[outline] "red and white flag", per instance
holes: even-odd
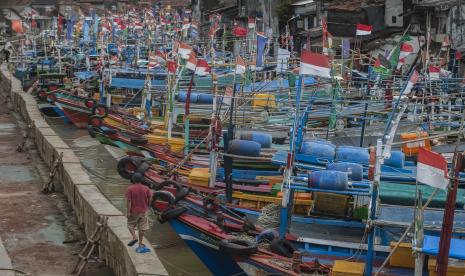
[[[447,51],[447,50],[451,45],[449,35],[446,35],[444,38],[443,42],[442,43],[441,50],[443,51]]]
[[[251,29],[255,28],[256,23],[255,22],[255,18],[249,17],[248,20],[248,28]]]
[[[191,53],[189,56],[189,57],[186,63],[186,68],[192,71],[196,71],[197,61],[197,59],[194,53]]]
[[[331,78],[331,68],[329,58],[325,55],[311,52],[307,50],[304,50],[301,55],[300,68],[300,75],[310,75],[317,76],[325,78]]]
[[[238,74],[242,75],[243,74],[246,72],[246,64],[244,60],[239,56],[237,56],[236,59],[236,64],[235,73]]]
[[[440,154],[422,148],[419,149],[417,168],[417,181],[424,184],[437,188],[442,189],[446,189],[449,183],[448,174],[447,163],[444,157]]]
[[[361,36],[370,35],[372,31],[372,27],[371,25],[357,24],[356,29],[356,36]]]
[[[413,87],[418,81],[419,77],[419,73],[415,70],[412,74],[409,80],[408,81],[404,91],[403,95],[407,95],[411,93]]]
[[[177,53],[181,56],[181,58],[187,59],[193,51],[192,47],[189,45],[185,43],[181,42],[179,42],[178,47]]]
[[[400,49],[399,61],[398,62],[397,69],[399,69],[404,65],[406,61],[405,58],[409,55],[413,53],[413,46],[406,42],[403,42]]]
[[[197,64],[195,71],[195,75],[196,74],[200,76],[205,76],[211,73],[211,69],[208,63],[205,59],[198,59]]]
[[[428,68],[430,80],[440,80],[440,74],[441,68],[437,66],[429,66],[429,68]]]

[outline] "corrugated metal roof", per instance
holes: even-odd
[[[328,4],[327,10],[336,11],[346,11],[350,12],[357,11],[361,11],[363,7],[370,6],[377,6],[384,5],[384,0],[354,0],[350,1],[338,0],[332,2]]]

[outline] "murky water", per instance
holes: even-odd
[[[66,124],[61,120],[53,119],[48,121],[54,129],[73,150],[80,159],[83,166],[90,176],[92,180],[112,203],[120,210],[125,211],[125,206],[124,193],[130,181],[121,178],[116,170],[117,158],[123,156],[124,153],[120,150],[110,146],[102,145],[88,135],[87,130],[83,129],[78,129],[72,125]],[[170,275],[176,275],[180,276],[187,275],[206,276],[211,274],[203,264],[183,241],[178,236],[171,228],[168,224],[160,224],[152,217],[152,225],[147,234],[148,240],[153,244],[158,244],[161,248],[156,250],[157,254]]]

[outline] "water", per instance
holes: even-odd
[[[125,212],[125,206],[124,193],[129,183],[129,181],[120,177],[116,170],[117,158],[125,154],[119,149],[106,145],[102,145],[97,141],[90,137],[86,129],[79,129],[69,124],[65,124],[62,120],[52,119],[49,122],[51,126],[72,149],[80,159],[83,166],[90,176],[92,182],[96,184],[105,196],[119,209]],[[164,265],[170,275],[187,276],[194,275],[198,276],[211,275],[209,271],[178,235],[172,229],[168,224],[159,224],[156,220],[154,216],[151,216],[151,227],[147,234],[147,238],[152,244],[156,244],[162,248],[155,250],[158,256]]]

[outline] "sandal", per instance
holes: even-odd
[[[131,247],[135,245],[138,241],[137,239],[133,239],[135,240],[131,240],[127,245]]]

